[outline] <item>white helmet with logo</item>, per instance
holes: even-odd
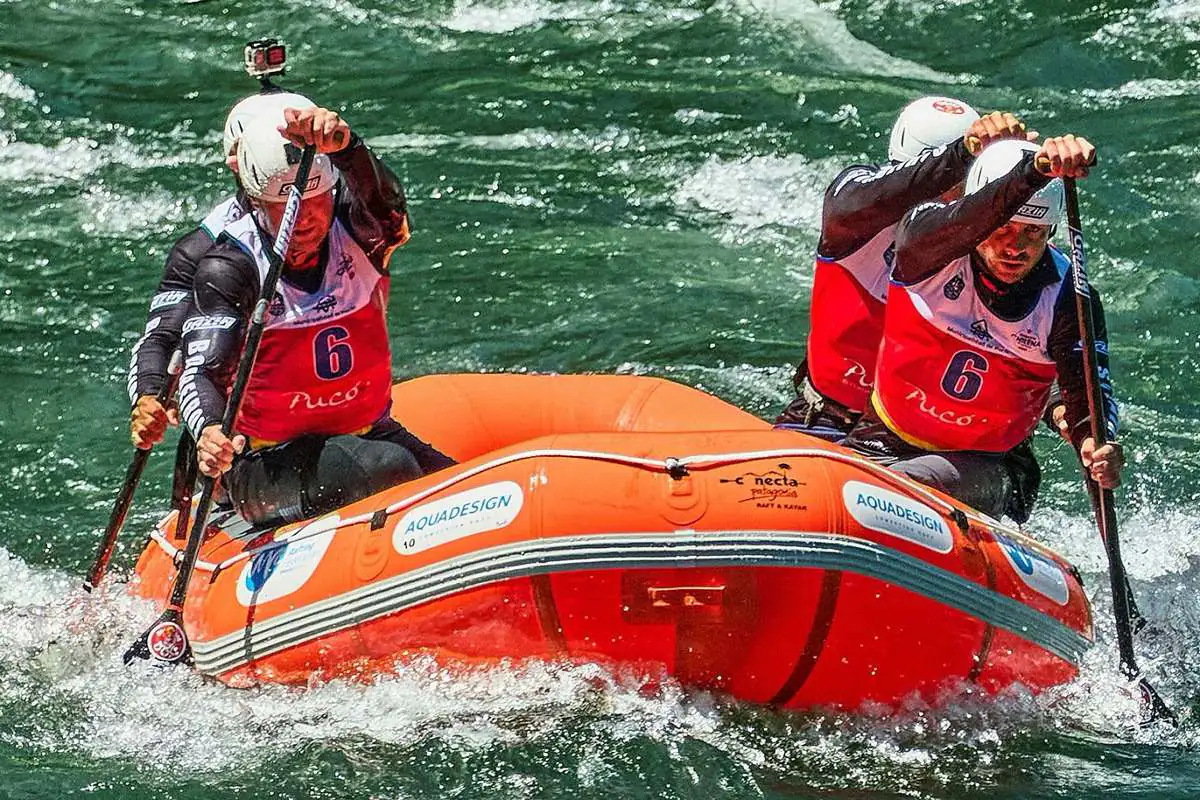
[[[278,130],[278,121],[272,118],[260,117],[249,121],[237,144],[237,160],[241,185],[248,196],[262,202],[282,203],[287,201],[303,151],[283,137]],[[311,197],[333,190],[338,177],[337,172],[328,156],[319,153],[314,159],[303,197]]]
[[[900,162],[914,158],[926,150],[948,144],[964,136],[969,127],[979,118],[979,114],[969,105],[959,100],[946,97],[929,96],[918,99],[904,108],[897,119],[890,134],[888,156],[891,161]]]
[[[984,186],[1005,176],[1024,160],[1026,153],[1036,153],[1041,148],[1030,142],[1010,139],[996,141],[988,145],[972,164],[967,175],[965,189],[966,194],[973,194]],[[1039,190],[1023,204],[1011,218],[1012,221],[1036,225],[1050,226],[1058,224],[1065,216],[1065,190],[1062,180],[1055,178]]]
[[[265,94],[255,94],[242,99],[230,111],[226,120],[223,137],[223,154],[227,156],[232,155],[237,142],[246,126],[251,120],[261,116],[268,116],[275,120],[277,124],[283,124],[283,112],[287,107],[300,109],[313,107],[315,103],[303,95],[286,92],[276,92]]]

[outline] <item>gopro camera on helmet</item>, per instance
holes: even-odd
[[[284,45],[274,38],[265,38],[248,42],[245,47],[244,54],[244,65],[248,74],[265,82],[272,76],[281,75],[285,72],[286,64],[286,50]]]

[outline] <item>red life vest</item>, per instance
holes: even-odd
[[[890,226],[879,233],[860,249],[839,260],[817,258],[816,263],[810,315],[810,333],[807,346],[807,363],[809,379],[818,392],[854,412],[860,412],[865,408],[871,389],[879,346],[884,328],[884,311],[894,250],[895,226]]]
[[[928,450],[1007,452],[1032,434],[1043,412],[1057,370],[1048,350],[1055,307],[1069,263],[1057,250],[1051,249],[1060,279],[1044,288],[1031,313],[1019,321],[1005,321],[989,311],[976,291],[969,257],[960,258],[929,278],[910,286],[890,285],[883,341],[877,366],[872,406],[883,422],[907,443]]]
[[[390,407],[391,379],[390,349],[386,321],[389,279],[377,271],[340,221],[334,220],[327,239],[328,253],[320,288],[309,294],[281,279],[266,315],[266,325],[235,429],[259,441],[281,442],[306,434],[332,435],[362,431],[385,415]],[[255,260],[262,280],[269,268],[266,246],[251,214],[225,229]]]

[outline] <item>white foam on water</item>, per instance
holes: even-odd
[[[36,92],[24,84],[14,76],[0,69],[0,96],[26,103],[32,103],[36,101]]]
[[[118,194],[103,186],[94,186],[71,204],[77,207],[81,230],[90,235],[126,237],[135,233],[158,233],[165,223],[173,226],[198,219],[201,215],[200,206],[194,199],[176,197],[164,191],[151,192],[133,197]]]
[[[697,18],[703,13],[687,6],[648,9],[645,5],[614,0],[592,0],[572,2],[548,2],[544,0],[501,0],[497,2],[480,2],[476,0],[458,0],[450,15],[440,20],[438,24],[451,31],[503,35],[526,29],[535,29],[549,23],[560,22],[584,23],[588,28],[582,34],[589,37],[608,29],[619,37],[623,28],[640,29],[655,22],[678,22]],[[651,12],[654,17],[647,22],[647,17]],[[624,23],[620,19],[622,15],[627,18]]]
[[[445,668],[421,659],[369,684],[335,682],[306,689],[272,687],[235,691],[180,668],[162,671],[140,664],[128,669],[119,662],[124,647],[155,616],[151,604],[129,597],[120,581],[107,582],[94,596],[83,596],[76,576],[32,567],[0,548],[0,668],[11,677],[0,684],[0,706],[35,702],[72,707],[77,712],[34,729],[32,745],[56,752],[78,752],[93,758],[133,761],[148,775],[205,774],[252,767],[309,745],[361,738],[397,746],[436,740],[466,755],[491,747],[535,743],[548,747],[581,735],[610,746],[646,739],[663,749],[673,768],[698,777],[706,763],[679,743],[702,741],[739,769],[747,786],[755,786],[762,769],[784,774],[823,768],[848,788],[922,786],[932,781],[952,786],[999,762],[1009,741],[1035,730],[1079,731],[1158,744],[1182,744],[1197,733],[1132,728],[1139,705],[1117,670],[1109,608],[1088,519],[1049,514],[1044,539],[1081,562],[1096,607],[1098,646],[1086,655],[1081,679],[1034,698],[1017,687],[996,699],[969,688],[948,688],[944,703],[933,707],[913,698],[898,709],[866,708],[855,714],[780,715],[685,691],[662,676],[631,668],[612,670],[589,664],[505,663],[489,668]],[[1125,520],[1130,537],[1151,537],[1146,551],[1127,554],[1132,577],[1164,591],[1196,593],[1200,575],[1185,572],[1186,546],[1169,544],[1188,529],[1186,517],[1147,513]],[[726,395],[730,388],[755,395],[786,380],[783,370],[744,365],[715,369],[624,364],[618,371],[682,376]],[[1157,618],[1177,639],[1164,646],[1192,646],[1200,636],[1200,602],[1167,609],[1168,619]],[[580,781],[602,782],[614,763],[611,751],[579,763]],[[1160,686],[1175,705],[1196,690],[1190,675]],[[1150,674],[1170,673],[1173,664],[1163,655],[1141,661]],[[653,692],[644,689],[648,678],[660,685]]]
[[[950,75],[889,54],[851,34],[843,21],[813,0],[726,0],[736,13],[781,24],[802,32],[812,45],[820,48],[822,55],[845,70],[863,74],[902,78],[947,84],[975,82],[976,78],[966,75]]]
[[[578,17],[588,14],[587,5],[611,7],[611,3],[584,4],[580,3],[512,2],[495,4],[460,1],[456,3],[450,16],[440,22],[443,26],[454,31],[496,34],[505,34],[524,28],[541,25],[551,21]]]
[[[1098,90],[1084,89],[1079,91],[1077,95],[1086,100],[1089,108],[1113,109],[1123,107],[1131,101],[1137,102],[1178,97],[1193,96],[1200,92],[1200,80],[1151,78],[1130,81],[1115,88]]]
[[[679,184],[671,199],[682,214],[696,208],[721,215],[723,220],[720,238],[724,244],[743,244],[749,241],[787,241],[793,239],[797,228],[812,234],[819,233],[824,190],[839,168],[835,159],[810,160],[798,154],[784,156],[754,156],[731,161],[713,156]]]
[[[201,164],[215,160],[208,152],[189,147],[167,155],[149,152],[133,143],[120,133],[114,140],[104,143],[86,137],[64,137],[52,145],[19,141],[11,142],[0,150],[0,182],[7,182],[26,190],[39,190],[77,182],[110,165],[118,165],[134,171],[191,164]]]

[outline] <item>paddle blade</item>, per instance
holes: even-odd
[[[1178,719],[1147,680],[1143,677],[1139,679],[1138,686],[1143,702],[1143,717],[1140,723],[1144,726],[1158,722],[1167,722],[1176,727],[1178,726]]]
[[[123,655],[123,661],[127,666],[136,659],[149,660],[157,666],[167,666],[178,663],[192,664],[191,648],[184,630],[181,613],[173,608],[168,608],[137,640]]]

